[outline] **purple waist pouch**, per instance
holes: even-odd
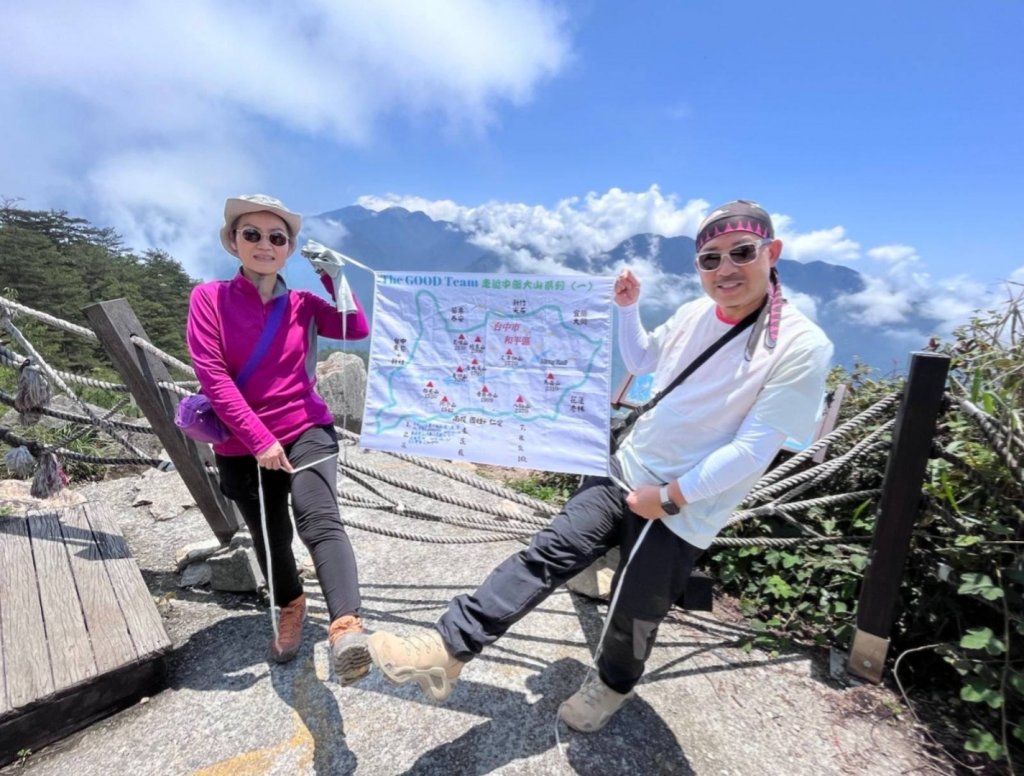
[[[175,419],[175,423],[185,435],[196,441],[212,444],[219,444],[225,442],[230,437],[230,433],[214,411],[208,398],[199,392],[183,398],[178,404]]]

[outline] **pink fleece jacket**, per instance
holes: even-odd
[[[272,303],[263,304],[256,286],[240,272],[232,280],[209,282],[196,286],[191,293],[186,333],[187,343],[202,391],[233,435],[226,442],[214,446],[215,452],[228,456],[258,454],[277,441],[287,445],[310,427],[332,423],[334,418],[323,399],[315,392],[316,336],[337,339],[364,339],[369,331],[367,320],[357,299],[357,311],[348,313],[344,334],[342,317],[333,304],[310,292],[289,290],[280,277],[274,297],[287,293],[288,301],[279,329],[264,356],[241,391],[232,378],[240,372],[254,350],[268,318]],[[333,298],[333,284],[325,274],[321,280]]]

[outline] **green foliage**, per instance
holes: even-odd
[[[184,334],[190,290],[198,282],[188,276],[178,262],[161,251],[149,251],[138,257],[123,248],[120,237],[110,229],[100,229],[79,218],[70,217],[66,213],[20,210],[7,201],[0,203],[0,288],[3,296],[46,314],[83,326],[88,325],[81,308],[95,302],[124,297],[128,300],[152,342],[168,353],[187,360]],[[16,314],[14,323],[52,368],[104,381],[121,382],[101,347],[25,315]],[[121,456],[124,451],[105,435],[93,429],[66,445],[62,443],[78,430],[75,426],[47,422],[25,429],[14,429],[15,433],[46,445],[59,444],[73,451],[100,456]],[[99,407],[110,407],[125,395],[74,384],[73,389],[82,400]],[[101,478],[109,467],[66,460],[62,463],[72,480]],[[13,394],[17,389],[17,372],[5,365],[0,365],[0,389]],[[0,329],[0,343],[23,355],[22,348]],[[139,415],[130,408],[121,414]],[[9,448],[0,443],[0,456]]]
[[[87,325],[81,308],[96,302],[125,297],[146,329],[149,339],[160,348],[180,358],[187,358],[184,333],[189,293],[197,281],[189,277],[178,262],[161,251],[148,251],[139,257],[123,249],[120,237],[109,229],[96,228],[83,219],[70,217],[65,212],[20,210],[8,202],[0,204],[0,288],[26,306],[83,326]],[[20,315],[15,321],[27,338],[54,367],[84,375],[110,364],[100,347],[79,337]]]
[[[580,478],[576,475],[559,473],[542,472],[525,479],[505,479],[504,484],[529,496],[550,503],[561,505],[565,502],[578,486]]]
[[[926,476],[924,507],[916,523],[907,560],[892,635],[890,660],[911,649],[900,665],[900,678],[915,708],[935,726],[943,739],[960,742],[959,759],[971,761],[972,769],[1011,767],[1024,761],[1024,515],[1024,486],[975,420],[960,410],[957,398],[969,399],[1019,440],[1012,449],[1019,466],[1024,457],[1024,293],[1009,297],[1003,307],[978,314],[940,350],[951,356],[950,404],[940,419]],[[744,647],[779,651],[792,642],[849,649],[859,594],[875,524],[876,500],[815,508],[798,515],[801,525],[825,536],[859,537],[865,541],[783,548],[747,547],[714,548],[707,563],[723,589],[736,597],[755,634]],[[863,364],[847,371],[837,367],[830,376],[830,385],[847,384],[850,389],[840,412],[840,425],[903,386],[900,376],[878,378]],[[888,461],[888,451],[875,452],[801,495],[801,499],[880,488]],[[728,532],[731,537],[800,536],[799,530],[782,519],[767,517],[743,521]],[[892,415],[860,430],[850,441],[836,443],[828,458],[844,452]]]
[[[948,734],[961,737],[964,750],[1004,763],[1021,762],[1024,710],[1024,545],[1024,487],[974,419],[960,410],[957,398],[969,399],[1021,439],[1024,392],[1024,319],[1021,314],[1023,295],[1011,296],[1004,307],[978,314],[941,350],[951,356],[950,405],[940,420],[924,486],[926,501],[912,539],[893,631],[890,658],[910,649],[926,647],[901,663],[901,680],[919,702],[933,697],[942,714],[954,720]],[[851,545],[847,550],[834,546],[774,550],[733,548],[715,550],[710,562],[724,588],[738,597],[743,611],[763,625],[753,643],[761,645],[790,638],[848,648],[852,632],[851,623],[870,544]],[[803,525],[825,535],[871,536],[877,503],[864,503],[852,509],[846,506],[815,509],[800,517]],[[900,378],[876,379],[860,365],[849,373],[834,369],[831,383],[847,382],[853,389],[844,402],[840,423],[902,386]],[[879,452],[800,498],[880,487],[887,464],[886,454]],[[793,527],[779,521],[763,519],[740,524],[734,536],[795,535]],[[1014,448],[1016,460],[1024,462],[1024,442]]]

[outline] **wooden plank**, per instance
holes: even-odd
[[[131,638],[140,657],[153,653],[166,651],[171,645],[160,615],[122,534],[106,508],[96,503],[86,507],[86,513],[101,552]]]
[[[36,573],[55,690],[60,691],[96,675],[97,667],[73,575],[58,516],[53,512],[29,514],[28,525],[35,561]]]
[[[0,611],[3,617],[2,630],[7,694],[10,707],[16,709],[36,699],[54,693],[54,687],[49,658],[46,647],[46,638],[27,523],[23,517],[0,517]]]
[[[111,360],[131,392],[136,404],[143,412],[215,535],[222,544],[227,544],[239,527],[241,521],[235,505],[221,493],[216,476],[205,467],[214,463],[211,447],[186,437],[174,423],[175,412],[179,400],[177,394],[157,388],[158,382],[171,382],[171,377],[164,363],[130,341],[133,334],[148,340],[144,329],[125,298],[85,306],[83,311]]]
[[[4,541],[4,535],[2,522],[0,522],[0,716],[4,715],[11,707],[7,691],[6,675],[4,655],[4,635],[3,631],[4,611],[5,606],[2,593],[6,586],[2,578],[3,567],[5,566],[3,545]]]
[[[13,714],[0,715],[0,767],[15,760],[19,749],[27,748],[35,751],[94,722],[129,706],[143,697],[153,695],[164,685],[164,657],[153,657],[141,663],[130,664],[110,673],[104,674]]]
[[[102,674],[136,660],[138,656],[129,636],[127,627],[111,583],[101,551],[93,536],[84,505],[62,512],[62,529],[72,548],[79,547],[70,551],[70,563],[93,649],[97,668]]]

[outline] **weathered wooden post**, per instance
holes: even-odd
[[[857,607],[856,628],[847,665],[848,672],[873,682],[880,683],[889,645],[889,637],[895,613],[895,607],[914,524],[921,507],[922,486],[944,392],[949,365],[949,356],[934,353],[916,352],[911,355],[909,372],[893,435],[892,447],[885,474],[874,536]]]
[[[177,394],[157,387],[159,382],[170,382],[171,378],[164,363],[132,342],[131,337],[136,335],[148,340],[143,327],[125,298],[88,305],[83,310],[91,326],[161,442],[218,540],[226,545],[239,528],[239,518],[235,506],[221,494],[215,475],[208,471],[207,464],[213,465],[213,455],[208,446],[198,444],[180,432],[173,420],[178,402]]]

